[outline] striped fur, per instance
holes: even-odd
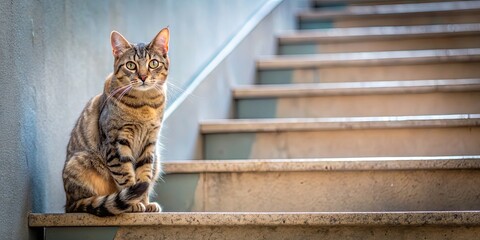
[[[166,99],[166,81],[169,66],[168,49],[169,32],[166,28],[161,30],[150,44],[130,44],[123,36],[116,32],[112,32],[111,37],[112,50],[115,58],[114,65],[114,71],[106,80],[103,93],[92,98],[87,104],[73,128],[67,150],[67,156],[63,171],[63,178],[66,195],[66,212],[86,212],[100,216],[110,216],[128,212],[158,212],[162,209],[157,203],[149,201],[149,195],[161,170],[158,156],[156,152],[156,145],[161,125]]]

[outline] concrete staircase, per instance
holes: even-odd
[[[259,57],[257,85],[233,88],[235,119],[210,120],[201,124],[204,160],[166,162],[164,181],[159,184],[158,199],[168,213],[159,214],[128,214],[111,218],[99,218],[85,214],[30,214],[30,227],[44,227],[46,239],[270,239],[478,239],[480,232],[480,154],[480,1],[452,1],[312,0],[316,8],[299,14],[299,30],[279,35],[278,55]]]

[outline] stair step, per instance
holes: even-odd
[[[318,29],[327,28],[350,27],[381,26],[421,25],[432,24],[463,23],[469,23],[480,22],[480,1],[454,1],[452,2],[414,3],[364,6],[353,6],[347,7],[341,10],[321,11],[309,11],[303,12],[298,15],[300,29]]]
[[[255,119],[227,120],[212,120],[201,123],[201,130],[203,134],[246,132],[269,132],[323,130],[352,130],[371,129],[394,128],[427,127],[446,127],[453,126],[457,127],[474,126],[480,124],[480,114],[458,114],[456,115],[443,115],[409,116],[381,117],[356,117],[334,118],[299,118],[277,119]]]
[[[367,81],[414,80],[433,79],[476,78],[480,77],[480,48],[464,49],[425,50],[403,51],[362,52],[356,53],[337,53],[306,55],[265,56],[257,61],[258,75],[257,83],[266,84],[308,83],[317,82],[344,82]]]
[[[477,186],[480,182],[480,156],[442,156],[434,157],[346,158],[314,159],[225,160],[179,161],[164,163],[164,169],[167,174],[157,188],[158,197],[157,201],[163,204],[165,211],[250,212],[298,212],[377,211],[474,210],[480,208],[480,190]],[[184,179],[191,179],[188,185]],[[300,198],[291,198],[291,196],[303,196]],[[186,195],[184,189],[191,191]]]
[[[480,114],[467,114],[463,115],[400,116],[394,117],[362,117],[340,118],[259,119],[251,120],[218,120],[201,123],[201,131],[204,136],[204,159],[242,159],[301,158],[324,157],[361,157],[384,156],[427,156],[450,155],[473,155],[480,154]]]
[[[480,156],[425,156],[423,157],[374,157],[352,158],[288,159],[257,159],[235,160],[184,160],[168,161],[162,162],[162,170],[167,174],[196,173],[231,173],[254,172],[301,172],[318,171],[322,172],[335,171],[369,171],[380,170],[384,171],[397,170],[474,170],[480,168]]]
[[[45,240],[62,239],[81,239],[82,233],[90,232],[93,239],[250,239],[316,239],[320,238],[325,239],[417,239],[421,238],[436,239],[454,238],[459,239],[475,239],[480,233],[480,212],[474,211],[441,211],[437,212],[392,212],[388,213],[376,212],[324,213],[173,213],[151,214],[125,214],[117,217],[101,218],[86,214],[29,214],[29,227],[45,227]],[[105,233],[104,228],[112,230],[102,237],[96,232]]]
[[[408,50],[434,49],[449,48],[473,48],[480,47],[480,23],[474,23],[472,24],[425,25],[417,26],[398,26],[376,27],[352,28],[338,28],[326,30],[304,30],[285,33],[279,36],[279,54],[310,54],[323,53],[346,52],[377,51]]]
[[[343,9],[348,6],[355,6],[376,5],[404,4],[409,3],[415,3],[438,2],[451,2],[451,0],[311,0],[311,4],[313,8],[330,9],[334,8],[335,9]]]
[[[382,116],[421,115],[446,114],[480,113],[480,79],[454,79],[450,80],[427,80],[405,81],[369,82],[335,83],[262,85],[241,87],[234,90],[233,94],[236,99],[236,118],[301,118],[324,117]]]

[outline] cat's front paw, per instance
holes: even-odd
[[[162,210],[161,206],[157,203],[155,202],[151,202],[146,205],[146,209],[145,212],[161,212]]]
[[[146,211],[146,207],[143,203],[140,202],[132,204],[131,211],[132,212],[144,212]]]

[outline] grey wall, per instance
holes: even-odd
[[[176,86],[171,88],[170,96],[173,100],[244,24],[267,0],[188,0],[139,1],[89,0],[85,1],[41,0],[37,1],[23,0],[0,0],[0,92],[1,96],[0,107],[0,155],[1,159],[0,178],[0,193],[2,204],[0,212],[0,239],[27,239],[30,234],[27,227],[27,212],[63,212],[64,196],[61,177],[66,145],[71,128],[87,100],[102,91],[104,77],[112,70],[112,60],[109,39],[110,30],[116,29],[133,42],[148,41],[164,26],[169,25],[171,30],[171,55],[172,64],[169,82]],[[241,61],[250,67],[245,71],[236,67],[233,60],[223,69],[211,75],[212,79],[218,76],[219,82],[211,82],[204,87],[220,86],[215,90],[216,98],[208,99],[200,105],[190,106],[205,108],[195,119],[226,116],[229,110],[228,88],[238,80],[251,81],[253,76],[253,63],[249,52],[248,61]],[[180,152],[199,142],[192,142],[184,146],[179,144],[186,138],[189,142],[198,132],[178,135],[174,131],[178,126],[173,124],[167,136],[176,136],[164,144],[173,158],[175,152]],[[256,37],[243,45],[244,51],[255,50],[251,53],[273,53],[274,41],[271,36],[267,43],[255,44],[262,37],[259,31]],[[198,93],[199,98],[191,101],[203,100],[210,90],[204,88]],[[210,108],[214,99],[221,102],[218,109]],[[184,113],[176,115],[178,120],[189,116]],[[282,22],[282,16],[278,15],[273,21]],[[265,27],[265,34],[273,34],[271,30]],[[241,54],[229,58],[246,57]],[[194,155],[188,154],[177,157],[188,157]],[[191,121],[183,124],[196,124]]]
[[[253,28],[236,44],[234,49],[227,54],[212,71],[207,72],[198,85],[185,99],[178,107],[174,105],[175,109],[168,109],[162,130],[161,141],[164,146],[162,157],[163,161],[176,160],[202,159],[202,139],[199,133],[199,122],[210,119],[223,119],[231,117],[233,102],[231,91],[233,87],[240,85],[253,84],[256,76],[255,60],[260,56],[275,54],[277,45],[276,36],[283,31],[294,29],[296,22],[295,14],[301,9],[308,6],[308,1],[302,0],[285,0],[278,5]],[[260,17],[254,14],[253,18]],[[267,3],[264,5],[273,5]]]

